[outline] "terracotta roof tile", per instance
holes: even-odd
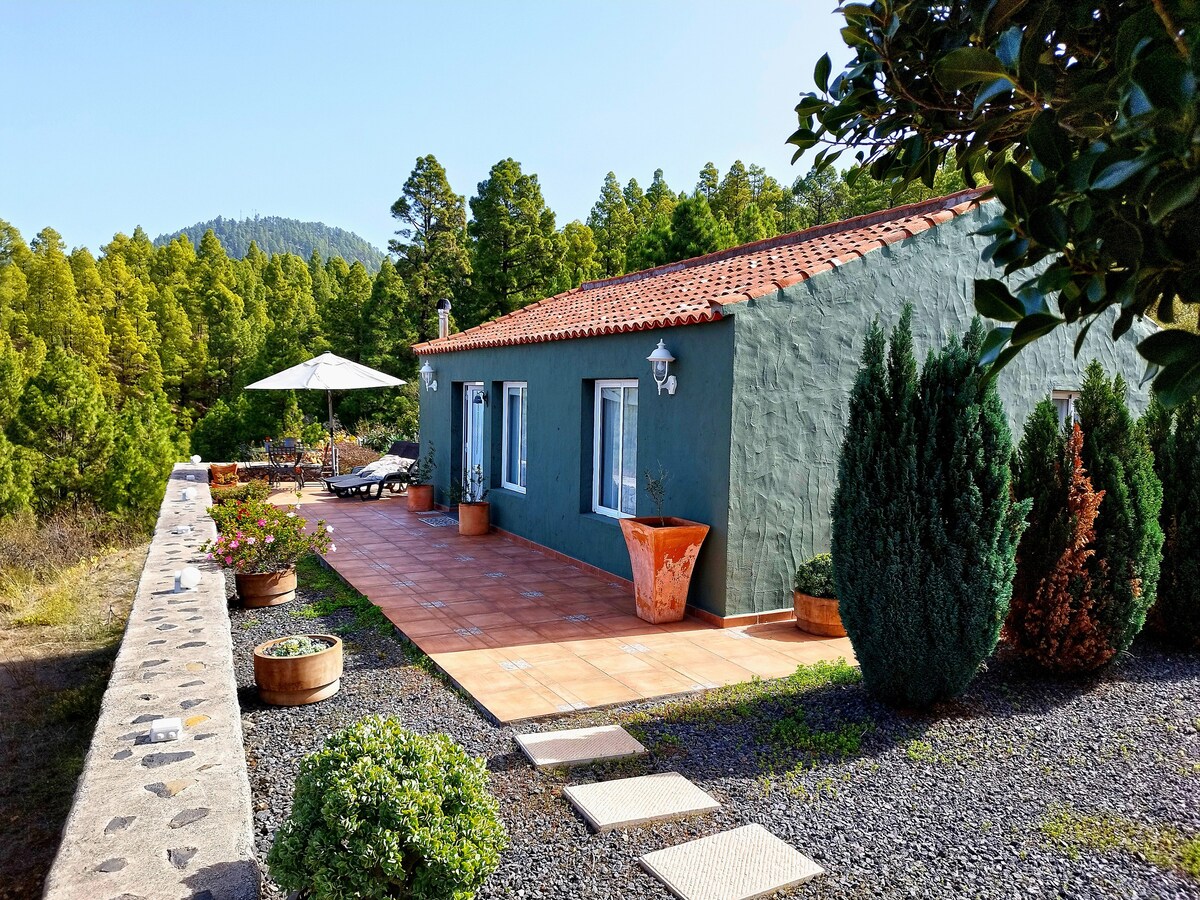
[[[426,355],[470,349],[533,343],[699,323],[720,319],[726,306],[770,294],[947,222],[976,206],[986,189],[976,189],[785,235],[635,273],[594,282],[542,300],[477,327],[413,347],[418,354]]]

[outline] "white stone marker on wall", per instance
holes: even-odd
[[[822,867],[775,836],[761,825],[753,824],[647,854],[639,859],[642,866],[682,900],[751,900],[806,883],[824,872]]]

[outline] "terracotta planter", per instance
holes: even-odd
[[[487,534],[490,529],[490,503],[486,502],[476,503],[460,503],[458,507],[459,519],[459,534],[466,536],[478,536]]]
[[[258,608],[279,605],[293,600],[296,595],[297,580],[296,571],[294,567],[284,571],[263,573],[235,573],[236,592],[243,607]]]
[[[433,485],[418,485],[410,484],[407,488],[407,509],[411,512],[426,512],[434,509],[433,494]]]
[[[797,627],[807,633],[820,636],[843,637],[847,635],[840,618],[837,599],[814,597],[794,590],[793,596]]]
[[[331,697],[338,692],[343,668],[343,649],[341,640],[333,635],[313,634],[307,636],[330,644],[328,649],[314,654],[294,657],[272,657],[265,654],[267,648],[288,638],[278,638],[266,641],[253,650],[253,663],[256,683],[260,697],[265,703],[283,706],[305,705]]]
[[[692,572],[702,544],[710,526],[677,518],[644,517],[620,519],[620,524],[629,552],[634,579],[637,616],[653,624],[680,621],[684,616]]]

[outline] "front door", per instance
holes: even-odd
[[[463,480],[466,481],[476,466],[483,467],[485,447],[484,440],[484,419],[485,399],[484,386],[480,384],[464,384],[463,397],[463,445],[462,466]]]

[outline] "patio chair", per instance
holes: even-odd
[[[270,485],[275,486],[279,481],[294,480],[298,488],[303,489],[305,482],[301,462],[304,452],[304,445],[290,438],[282,442],[265,442],[267,457],[267,479]]]
[[[358,496],[361,500],[380,499],[385,488],[394,493],[405,490],[416,470],[419,445],[413,442],[396,442],[389,449],[389,453],[367,466],[359,467],[349,475],[323,479],[327,489],[340,497]]]
[[[310,452],[301,455],[299,464],[305,479],[322,480],[335,474],[332,468],[332,445],[327,443],[322,449],[319,457],[314,453]]]

